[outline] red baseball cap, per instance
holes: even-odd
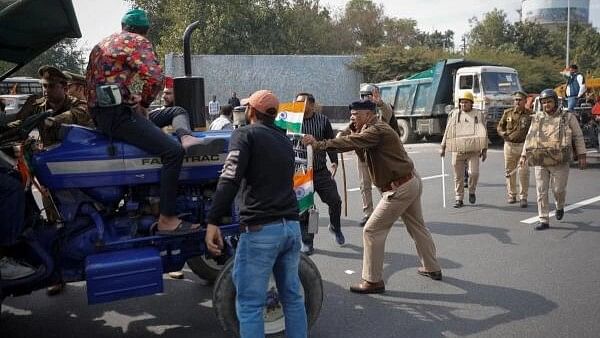
[[[272,108],[278,110],[279,102],[277,98],[271,91],[267,90],[260,90],[255,92],[249,97],[241,100],[241,105],[249,105],[259,111],[263,113]]]

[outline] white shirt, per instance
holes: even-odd
[[[221,115],[213,121],[210,125],[209,130],[231,130],[233,129],[233,125],[231,121],[226,117],[222,115]]]
[[[218,100],[216,101],[212,101],[212,100],[208,103],[208,107],[209,115],[218,115],[219,113],[220,108],[220,104]]]

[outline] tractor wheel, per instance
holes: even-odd
[[[213,304],[216,315],[222,327],[226,331],[231,332],[237,337],[239,337],[239,323],[237,318],[235,305],[236,293],[235,287],[232,279],[233,265],[234,262],[232,258],[225,266],[215,283],[213,294]],[[321,276],[315,264],[305,255],[302,254],[299,265],[299,275],[303,291],[307,316],[308,327],[309,331],[317,319],[321,309],[323,298],[323,288]],[[267,337],[284,337],[285,331],[285,319],[281,304],[278,300],[277,290],[273,276],[269,280],[269,287],[267,295],[267,306],[264,311],[265,329],[265,333]]]
[[[200,278],[212,283],[215,281],[223,269],[228,259],[219,257],[218,260],[215,259],[206,255],[202,255],[187,259],[187,264],[194,273]]]

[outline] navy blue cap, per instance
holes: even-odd
[[[349,107],[350,110],[367,110],[374,111],[376,110],[376,106],[374,102],[367,100],[363,101],[355,101],[350,104]]]

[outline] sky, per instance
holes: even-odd
[[[480,18],[487,12],[495,8],[503,9],[508,15],[510,21],[515,21],[519,19],[517,11],[521,6],[521,0],[432,0],[374,0],[374,2],[384,6],[385,15],[398,18],[412,18],[417,20],[419,29],[430,32],[434,30],[444,31],[448,29],[455,31],[455,44],[459,46],[461,37],[470,29],[468,20],[474,16]],[[130,5],[122,0],[73,0],[74,5],[83,37],[79,42],[80,46],[89,49],[104,37],[120,29],[120,19]],[[590,20],[595,27],[600,27],[600,0],[590,0]],[[328,7],[335,13],[340,13],[348,1],[342,0],[320,0],[321,4]]]

